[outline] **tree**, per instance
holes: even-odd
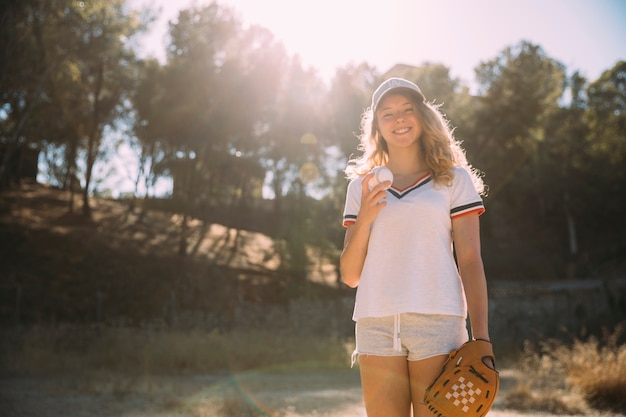
[[[485,263],[489,274],[506,274],[510,277],[538,277],[556,273],[562,265],[561,250],[562,234],[554,224],[544,228],[542,223],[544,208],[544,188],[548,180],[542,172],[545,155],[541,147],[546,139],[546,126],[552,115],[559,110],[566,80],[563,65],[551,58],[537,45],[524,41],[505,49],[494,59],[482,63],[476,68],[478,95],[471,98],[468,113],[464,115],[464,137],[471,163],[485,173],[484,177],[488,190],[486,201],[490,215],[481,221],[485,247]],[[511,271],[510,263],[515,263],[516,268]],[[500,262],[504,257],[508,258],[506,264]],[[505,250],[502,245],[504,241],[508,242]]]
[[[174,180],[174,199],[182,214],[180,254],[186,253],[186,223],[191,215],[207,220],[218,216],[236,206],[244,207],[249,195],[260,194],[264,174],[259,163],[261,144],[256,139],[264,131],[279,85],[286,54],[282,45],[278,44],[268,31],[253,27],[243,30],[240,22],[229,9],[214,2],[204,7],[181,10],[178,20],[170,25],[171,42],[167,49],[168,61],[163,69],[153,106],[156,111],[144,123],[156,125],[164,143],[166,165]]]
[[[518,176],[519,170],[536,151],[538,145],[543,139],[543,128],[547,119],[559,106],[558,100],[562,95],[565,83],[565,77],[563,65],[548,57],[540,47],[523,40],[516,46],[507,48],[497,57],[490,61],[481,63],[476,69],[477,80],[479,85],[479,96],[475,99],[474,128],[472,133],[475,143],[475,158],[479,166],[486,171],[491,194],[500,193],[505,185]]]
[[[580,220],[588,215],[585,213],[588,208],[586,192],[588,188],[589,168],[589,148],[587,138],[590,132],[584,120],[587,104],[584,93],[587,81],[576,71],[569,80],[569,105],[561,107],[551,114],[546,122],[544,140],[540,144],[532,168],[539,179],[535,184],[535,199],[539,201],[540,212],[537,218],[542,228],[554,229],[555,233],[565,238],[562,253],[566,253],[566,261],[568,265],[567,275],[572,277],[576,274],[575,267],[580,254]]]
[[[593,151],[599,155],[604,155],[608,160],[611,166],[616,166],[626,161],[626,108],[626,61],[618,61],[614,67],[604,72],[599,79],[590,85],[587,92],[589,103],[589,111],[587,117],[587,121],[593,133],[591,138]]]
[[[136,64],[136,59],[133,51],[126,46],[125,40],[131,38],[141,30],[141,24],[136,19],[134,14],[125,15],[125,0],[114,0],[105,3],[99,2],[81,2],[75,10],[76,16],[76,28],[80,36],[79,45],[76,56],[80,72],[80,83],[82,87],[83,108],[81,120],[74,119],[74,125],[78,126],[85,141],[85,175],[83,191],[83,212],[85,216],[90,216],[89,196],[94,164],[98,157],[104,128],[112,125],[123,109],[123,104],[128,92],[133,90],[133,71]]]
[[[162,113],[168,109],[157,105],[159,98],[162,93],[161,87],[162,73],[162,68],[157,60],[151,59],[139,63],[137,77],[137,85],[131,97],[132,106],[134,110],[132,119],[132,130],[133,136],[129,138],[129,145],[136,150],[138,167],[136,176],[134,178],[134,195],[138,197],[139,184],[142,180],[145,192],[144,198],[149,197],[150,191],[155,184],[158,177],[163,173],[158,170],[165,156],[164,139],[159,121],[163,117]]]
[[[332,81],[327,97],[327,102],[325,106],[328,110],[326,123],[329,136],[333,139],[334,145],[338,147],[342,156],[345,160],[343,165],[345,169],[345,163],[353,156],[358,145],[359,126],[361,115],[366,108],[371,104],[371,92],[377,78],[376,70],[366,62],[356,65],[348,65],[342,68],[338,68]]]
[[[305,224],[302,208],[307,197],[305,187],[319,178],[324,148],[322,106],[325,91],[320,80],[313,71],[304,69],[297,57],[292,59],[271,103],[271,108],[263,130],[258,139],[261,146],[259,156],[269,175],[273,192],[274,228],[272,235],[279,239],[286,239],[286,248],[279,244],[276,249],[281,258],[281,268],[295,270],[294,275],[301,278],[305,275],[305,265],[301,264],[304,258],[305,246],[302,236],[307,236],[307,231],[302,229]]]
[[[1,37],[9,42],[7,50],[16,66],[9,64],[3,67],[2,82],[11,85],[3,99],[3,107],[8,116],[2,124],[11,130],[4,135],[8,143],[15,143],[19,140],[37,146],[44,143],[55,143],[65,147],[65,165],[67,169],[64,185],[74,191],[73,183],[77,175],[78,160],[84,155],[83,209],[85,215],[89,215],[89,196],[93,166],[97,158],[103,130],[115,120],[125,93],[132,89],[130,74],[133,68],[134,54],[126,45],[142,27],[133,13],[126,13],[124,0],[116,0],[109,2],[76,2],[67,0],[52,2],[27,1],[19,5],[11,3],[5,17],[14,26]]]
[[[52,26],[61,30],[51,34],[51,42],[58,40],[58,33],[63,31],[58,19],[47,8],[36,1],[24,0],[26,1],[6,1],[2,3],[0,18],[0,49],[2,56],[0,60],[0,143],[4,147],[0,163],[0,188],[5,182],[5,175],[8,161],[17,155],[18,147],[36,147],[38,138],[32,137],[40,132],[27,131],[29,126],[44,125],[40,117],[38,121],[32,122],[38,116],[38,108],[45,105],[48,95],[45,88],[52,74],[64,59],[65,53],[55,49],[48,51],[43,45],[45,25]]]
[[[587,205],[584,236],[589,243],[588,247],[596,259],[596,263],[613,263],[620,258],[625,248],[623,236],[626,229],[626,223],[622,214],[626,199],[626,173],[623,167],[626,160],[626,62],[618,61],[613,67],[603,72],[599,79],[591,83],[587,88],[588,108],[584,118],[590,132],[587,138],[589,168],[587,169],[585,201]],[[588,201],[601,202],[597,204],[589,204]]]

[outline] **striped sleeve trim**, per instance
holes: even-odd
[[[343,221],[343,226],[346,227],[347,227],[355,223],[356,221],[357,216],[355,215],[345,215]]]
[[[457,207],[451,209],[450,214],[451,217],[457,217],[471,212],[478,211],[479,216],[485,212],[485,209],[482,201],[476,202]]]

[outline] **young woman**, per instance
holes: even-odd
[[[463,150],[453,136],[448,123],[436,106],[426,101],[418,86],[406,79],[392,78],[382,83],[373,94],[372,105],[363,115],[361,122],[361,157],[350,162],[346,171],[350,179],[344,212],[345,240],[340,262],[343,281],[350,287],[358,287],[353,318],[356,323],[356,348],[352,359],[359,362],[365,406],[369,417],[420,416],[431,415],[422,403],[425,390],[440,372],[448,353],[468,340],[466,318],[469,313],[472,337],[489,340],[487,289],[480,248],[479,217],[484,211],[481,195],[484,187],[481,179],[468,164]],[[371,171],[375,166],[385,166],[393,172],[393,183],[383,182],[370,189]]]

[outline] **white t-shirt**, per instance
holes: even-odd
[[[452,218],[476,211],[481,214],[485,211],[483,202],[473,185],[469,172],[461,167],[455,167],[453,185],[434,184],[431,175],[426,175],[405,189],[400,190],[393,187],[388,190],[387,205],[380,212],[372,226],[368,250],[357,291],[353,319],[388,316],[403,313],[441,314],[466,317],[467,305],[460,276],[454,259],[451,227]],[[351,181],[348,186],[343,221],[345,227],[355,222],[359,212],[361,200],[361,184],[364,176]]]

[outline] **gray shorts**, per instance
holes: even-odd
[[[352,363],[356,361],[359,355],[392,356],[406,356],[408,360],[419,360],[439,355],[448,354],[468,340],[466,321],[463,317],[447,315],[436,315],[408,313],[393,316],[358,319],[356,325],[356,348],[353,354]]]

